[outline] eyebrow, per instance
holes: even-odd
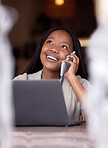
[[[69,45],[70,47],[70,44],[68,42],[64,41],[63,42]]]
[[[54,39],[54,37],[49,37],[46,39]]]

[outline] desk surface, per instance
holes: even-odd
[[[87,130],[85,125],[80,125],[82,126],[78,126],[60,127],[37,127],[18,127],[13,131],[14,141],[14,148],[71,148],[92,148],[91,142],[89,138]]]

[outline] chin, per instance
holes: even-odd
[[[47,66],[45,67],[44,68],[50,71],[59,72],[60,70],[60,68],[56,67]]]

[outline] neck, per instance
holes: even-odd
[[[56,71],[52,71],[44,69],[43,68],[42,77],[44,79],[60,79],[60,72]]]

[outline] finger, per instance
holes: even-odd
[[[71,64],[73,63],[77,66],[77,70],[79,66],[79,57],[78,59],[77,55],[73,54],[72,53],[69,57],[73,58],[73,61],[71,62],[67,62]]]
[[[78,56],[74,54],[74,56],[76,59],[75,58],[73,62],[77,63],[79,66],[79,60]],[[73,54],[72,53],[72,55],[73,55]]]
[[[73,59],[72,62],[77,63],[78,57],[76,55],[72,54],[70,55],[68,55],[67,58],[70,57]]]
[[[79,60],[78,56],[76,54],[70,53],[72,54],[69,54],[74,56]]]

